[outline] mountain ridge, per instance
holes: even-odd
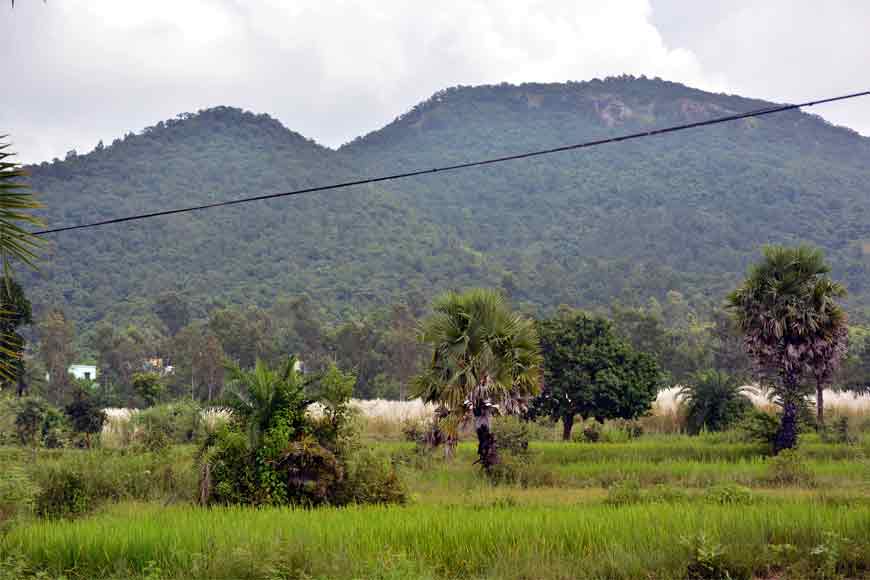
[[[335,317],[395,300],[408,292],[434,293],[440,289],[477,284],[510,286],[514,299],[529,308],[549,308],[561,303],[593,305],[616,299],[632,302],[678,289],[696,303],[711,303],[739,278],[760,243],[808,241],[824,247],[852,290],[854,304],[864,309],[870,292],[868,190],[870,139],[803,112],[789,112],[692,131],[453,174],[435,175],[366,187],[143,222],[111,231],[101,228],[56,236],[45,271],[28,277],[38,305],[67,305],[86,326],[103,318],[148,317],[148,301],[162,289],[185,289],[202,316],[214,301],[265,303],[281,293],[310,293]],[[162,122],[86,154],[29,167],[35,190],[43,192],[49,227],[298,188],[531,150],[768,106],[768,102],[712,93],[657,79],[616,77],[599,81],[455,87],[438,92],[383,127],[332,150],[285,127],[275,118],[230,107],[216,107]],[[108,308],[85,295],[99,290],[109,297]],[[93,281],[70,264],[86,264]]]

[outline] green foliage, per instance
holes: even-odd
[[[91,436],[100,433],[107,419],[106,414],[94,396],[82,388],[78,388],[74,399],[65,409],[69,424],[74,432],[84,436],[87,448],[91,446]]]
[[[744,439],[750,442],[764,443],[772,449],[779,431],[781,422],[778,416],[770,414],[755,408],[750,408],[736,428],[744,435]]]
[[[686,572],[686,580],[730,580],[734,577],[729,569],[725,556],[725,551],[721,545],[713,541],[702,532],[692,537],[681,537],[681,543],[689,550],[690,560]]]
[[[234,364],[228,366],[228,402],[233,408],[233,420],[208,437],[198,454],[201,467],[200,502],[208,504],[291,505],[313,506],[331,504],[404,501],[405,492],[394,471],[374,458],[362,456],[354,441],[356,435],[350,427],[349,401],[356,378],[339,370],[333,365],[313,381],[309,393],[296,366],[296,359],[292,357],[277,371],[259,359],[252,370],[244,371]],[[305,412],[315,400],[321,405],[323,418],[310,418]]]
[[[277,287],[294,296],[313,296],[332,322],[422,293],[421,303],[446,287],[503,286],[518,307],[547,310],[562,304],[604,307],[617,297],[625,305],[641,305],[650,295],[665,303],[670,290],[682,291],[684,302],[699,310],[735,286],[758,245],[806,238],[825,248],[858,307],[868,305],[867,218],[867,139],[808,114],[793,112],[592,150],[580,155],[553,156],[488,169],[360,188],[351,195],[276,200],[208,213],[193,213],[119,229],[110,241],[100,231],[84,231],[54,248],[41,274],[23,280],[36,305],[68,303],[70,317],[87,333],[97,319],[145,322],[152,319],[154,299],[169,291],[183,297],[193,319],[204,318],[212,306],[251,304],[266,308]],[[278,191],[394,171],[398,167],[439,167],[446,163],[573,142],[579,134],[593,139],[770,105],[760,101],[705,92],[657,79],[610,78],[580,83],[455,87],[440,92],[384,127],[334,152],[311,142],[269,117],[221,106],[161,122],[90,153],[29,167],[32,184],[48,207],[41,213],[53,226],[137,213],[144,207],[162,207],[180,191],[190,205],[233,198],[243,191]],[[284,349],[309,362],[309,354],[298,345]]]
[[[721,484],[708,488],[703,495],[708,502],[721,505],[729,505],[738,504],[743,505],[751,503],[753,499],[751,490],[749,488],[735,484]]]
[[[501,294],[489,289],[473,289],[463,293],[447,292],[433,302],[433,314],[423,322],[421,340],[433,349],[431,361],[423,373],[415,379],[415,395],[421,397],[424,402],[437,404],[445,412],[443,422],[449,434],[455,434],[458,424],[473,419],[478,441],[479,462],[486,471],[499,462],[496,442],[491,431],[492,418],[499,410],[509,414],[523,412],[526,399],[538,393],[541,364],[537,332],[529,319],[513,312]]]
[[[146,447],[155,450],[161,449],[173,443],[178,444],[201,443],[205,436],[205,427],[202,417],[202,409],[196,402],[183,400],[171,403],[156,405],[135,413],[131,418],[136,434],[137,441]]]
[[[493,424],[492,429],[499,451],[503,451],[519,457],[523,457],[529,454],[529,443],[531,436],[531,430],[529,422],[514,416],[497,417]]]
[[[776,485],[787,485],[810,486],[814,484],[814,476],[799,453],[795,450],[784,450],[774,457],[770,458],[768,468],[770,481]]]
[[[617,336],[611,323],[604,318],[592,316],[581,311],[562,311],[559,316],[540,322],[539,329],[544,365],[544,388],[542,393],[533,403],[533,410],[565,422],[565,439],[569,439],[575,415],[580,415],[584,420],[591,417],[599,421],[617,418],[634,419],[648,412],[665,378],[651,355],[636,351],[625,341]]]
[[[746,350],[762,374],[763,379],[773,390],[783,408],[781,427],[774,445],[775,452],[797,446],[798,414],[806,393],[805,380],[809,374],[819,390],[830,380],[846,350],[848,332],[845,312],[838,301],[846,295],[845,287],[828,276],[830,270],[821,251],[807,246],[792,248],[768,245],[763,249],[764,259],[752,267],[744,283],[728,296],[729,305],[734,312],[739,327],[745,336],[744,343]]]
[[[737,423],[753,406],[751,400],[745,395],[741,381],[721,371],[710,370],[697,373],[679,390],[679,396],[686,409],[687,426],[690,434],[698,434],[702,429],[713,432],[725,430]]]
[[[20,400],[15,419],[15,428],[20,443],[35,449],[42,446],[50,448],[61,447],[64,443],[66,438],[64,417],[60,411],[39,397],[28,397]]]
[[[34,500],[39,490],[34,484],[30,477],[22,466],[15,464],[5,464],[0,474],[0,537],[17,520],[30,514],[33,508]]]
[[[132,387],[137,396],[141,398],[148,407],[155,405],[163,396],[165,392],[165,387],[159,374],[152,372],[135,373],[132,377]]]

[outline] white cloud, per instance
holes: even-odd
[[[731,60],[753,60],[752,48],[744,50],[730,44],[745,43],[773,61],[787,59],[789,54],[770,49],[761,24],[735,36],[733,30],[745,30],[752,16],[732,11],[710,35],[723,45],[699,43],[690,47],[670,46],[652,19],[653,9],[646,0],[594,2],[451,0],[429,3],[394,0],[321,0],[317,2],[292,2],[277,0],[148,0],[53,0],[46,2],[18,1],[14,10],[0,4],[0,75],[16,77],[15,89],[0,93],[0,132],[11,132],[23,159],[34,161],[62,155],[71,147],[86,152],[100,139],[106,140],[178,114],[224,103],[274,115],[290,128],[333,147],[381,125],[441,88],[458,84],[579,80],[625,73],[659,76],[708,89],[771,96],[763,87],[731,65]],[[818,85],[815,94],[828,94],[827,87]]]

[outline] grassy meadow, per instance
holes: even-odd
[[[804,435],[798,455],[786,460],[770,458],[764,446],[742,440],[737,432],[690,436],[654,430],[652,417],[645,434],[631,439],[617,426],[608,426],[599,443],[557,441],[558,425],[535,425],[527,456],[505,455],[499,480],[492,482],[475,466],[476,444],[467,437],[448,461],[441,452],[422,453],[402,438],[402,423],[382,416],[361,421],[364,443],[397,466],[410,494],[406,505],[308,509],[227,507],[206,509],[196,506],[197,472],[194,445],[178,445],[155,453],[123,449],[39,450],[35,464],[28,450],[0,448],[3,466],[20,466],[33,486],[32,515],[20,518],[0,534],[0,578],[189,578],[634,578],[870,578],[870,436],[860,427],[849,444],[825,442],[817,434]],[[51,502],[64,495],[78,511],[59,513]],[[851,423],[862,426],[863,413],[857,413]]]

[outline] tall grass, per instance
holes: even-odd
[[[36,567],[73,578],[130,577],[158,569],[165,578],[240,578],[287,577],[345,578],[460,577],[521,578],[682,578],[692,556],[678,539],[703,533],[710,542],[722,545],[724,564],[733,571],[758,571],[774,565],[812,564],[813,550],[836,537],[841,571],[855,575],[870,570],[870,506],[842,507],[809,503],[766,505],[716,506],[704,504],[611,506],[564,506],[555,509],[511,506],[482,509],[457,507],[361,508],[306,510],[155,508],[132,505],[119,506],[99,518],[59,523],[38,523],[15,529],[0,543],[2,555],[20,554]],[[789,562],[779,562],[781,552],[769,549],[771,545],[793,545]]]

